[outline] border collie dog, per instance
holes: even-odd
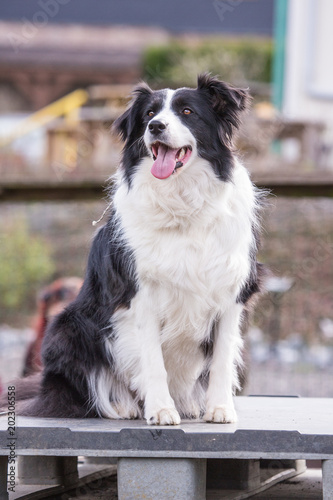
[[[202,418],[209,422],[227,423],[237,421],[232,395],[239,384],[237,375],[242,345],[241,324],[253,294],[259,291],[262,270],[256,259],[259,227],[258,216],[260,196],[232,149],[233,131],[239,126],[241,113],[246,107],[249,99],[246,91],[235,88],[207,74],[199,75],[197,89],[184,88],[152,91],[145,83],[136,88],[130,107],[113,125],[124,141],[123,156],[112,193],[112,203],[107,223],[99,229],[92,244],[84,284],[76,300],[57,316],[47,331],[43,347],[44,370],[38,395],[27,403],[21,414],[49,417],[104,417],[114,419],[145,418],[149,424],[171,425],[180,423],[181,418]]]

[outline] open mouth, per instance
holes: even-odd
[[[151,149],[154,161],[151,172],[156,178],[161,179],[165,179],[176,173],[176,171],[187,163],[192,153],[192,149],[191,146],[184,146],[178,149],[174,149],[162,143],[157,141],[152,144]]]

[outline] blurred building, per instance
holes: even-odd
[[[289,0],[286,37],[286,53],[284,91],[283,110],[287,116],[305,119],[321,119],[326,118],[331,120],[333,125],[333,71],[332,58],[333,36],[332,24],[333,14],[333,2],[329,0]]]
[[[173,0],[166,2],[151,0],[101,0],[97,3],[86,0],[17,0],[13,2],[2,2],[0,8],[0,112],[38,109],[78,87],[85,87],[95,84],[134,83],[141,77],[141,56],[146,46],[166,43],[169,34],[189,33],[206,34],[272,36],[274,0],[209,1],[191,0],[180,2]]]
[[[198,37],[205,35],[271,37],[275,38],[275,68],[273,80],[273,102],[289,122],[283,126],[277,139],[283,141],[283,156],[286,165],[298,164],[310,169],[320,167],[329,168],[333,166],[333,69],[329,62],[333,38],[330,22],[333,14],[333,3],[329,0],[186,0],[182,2],[154,0],[99,0],[98,7],[88,0],[17,0],[14,2],[3,2],[0,7],[0,114],[11,114],[19,111],[28,112],[39,109],[79,87],[87,88],[93,85],[128,84],[132,85],[141,78],[143,53],[148,47],[166,44],[174,36],[193,34]],[[269,143],[275,132],[275,122],[265,129],[270,130]],[[8,119],[4,124],[6,134]]]
[[[300,124],[305,123],[312,123],[312,136],[310,126],[306,131],[309,135],[306,140],[314,143],[318,142],[315,130],[324,127],[324,142],[319,146],[321,150],[321,165],[327,167],[333,167],[333,67],[331,61],[332,56],[333,38],[332,22],[333,16],[333,2],[329,0],[276,0],[277,11],[276,26],[277,55],[274,81],[275,89],[275,104],[279,107],[286,118]],[[291,155],[294,145],[290,143]]]
[[[115,84],[133,83],[139,80],[141,73],[140,58],[146,46],[163,43],[169,38],[163,29],[149,29],[130,27],[102,27],[65,24],[46,24],[40,27],[23,17],[23,22],[5,22],[0,20],[0,112],[38,109],[79,87],[85,87],[96,84]]]

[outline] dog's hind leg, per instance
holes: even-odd
[[[99,416],[112,419],[133,419],[141,417],[141,411],[137,402],[134,398],[130,391],[123,382],[117,378],[113,372],[105,367],[104,367],[97,372],[91,374],[89,380],[89,388],[91,403],[91,407],[94,408]]]

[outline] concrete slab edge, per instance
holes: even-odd
[[[31,455],[52,456],[60,456],[64,457],[69,456],[105,457],[122,458],[205,458],[252,459],[287,459],[296,460],[300,459],[313,460],[333,460],[333,453],[293,452],[280,452],[274,451],[270,452],[252,451],[220,451],[216,452],[202,451],[176,451],[122,450],[103,450],[81,449],[72,449],[51,449],[47,450],[43,449],[39,450],[35,449],[17,449],[15,453],[19,456]],[[8,456],[8,450],[0,450],[0,456]]]

